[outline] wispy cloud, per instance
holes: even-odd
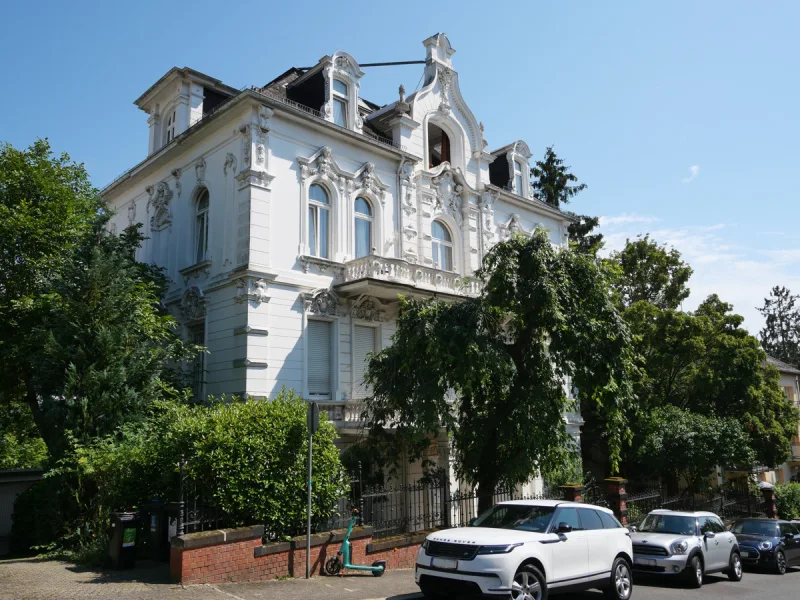
[[[700,169],[699,165],[693,165],[689,167],[690,175],[680,180],[684,183],[690,183],[697,178]]]
[[[617,216],[601,216],[599,219],[600,226],[615,226],[625,224],[641,223],[641,224],[658,222],[661,219],[651,216],[646,216],[633,213],[624,213]]]
[[[624,214],[601,219],[601,230],[605,237],[605,253],[623,248],[627,239],[633,239],[646,233],[656,242],[676,248],[695,272],[689,283],[692,292],[682,308],[692,310],[711,294],[717,293],[723,301],[733,304],[735,312],[745,317],[745,326],[755,335],[763,325],[764,320],[755,308],[763,305],[763,299],[774,285],[784,285],[796,293],[800,292],[800,272],[797,267],[800,262],[800,248],[785,248],[777,250],[769,250],[753,246],[750,240],[736,234],[736,227],[723,223],[677,227],[640,227],[649,222],[658,222],[656,218],[638,220],[634,221],[626,219],[629,215]]]

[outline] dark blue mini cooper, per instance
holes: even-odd
[[[784,574],[788,566],[800,565],[800,530],[797,525],[788,521],[767,519],[743,519],[735,522],[731,530],[735,534],[739,544],[742,565],[759,566],[769,568],[780,574]]]

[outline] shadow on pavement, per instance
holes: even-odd
[[[165,563],[143,560],[137,562],[136,567],[132,569],[120,570],[100,569],[75,565],[67,566],[66,569],[74,573],[89,574],[91,578],[81,582],[83,583],[96,584],[126,582],[135,582],[151,584],[170,584],[169,565]]]

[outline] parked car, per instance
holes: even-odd
[[[749,518],[736,521],[732,527],[733,532],[739,541],[742,560],[744,565],[765,567],[773,570],[779,574],[784,574],[788,566],[800,565],[800,527],[788,521],[781,520]]]
[[[469,526],[438,531],[429,535],[418,552],[414,578],[426,598],[447,594],[454,596],[482,594],[509,597],[513,600],[541,600],[556,592],[595,588],[603,589],[608,596],[617,600],[629,600],[632,594],[632,551],[629,533],[608,509],[587,504],[550,500],[501,502],[473,520]]]
[[[741,581],[743,573],[739,545],[734,534],[726,530],[721,519],[712,512],[681,512],[666,510],[656,510],[649,513],[638,528],[631,528],[634,558],[633,569],[637,572],[671,576],[682,576],[691,587],[701,588],[705,574],[724,571],[732,581]]]

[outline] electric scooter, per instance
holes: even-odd
[[[342,569],[358,570],[371,572],[374,577],[380,577],[386,571],[386,560],[378,560],[373,562],[371,566],[351,564],[351,545],[349,539],[354,526],[358,520],[359,516],[358,510],[354,508],[351,520],[340,549],[335,557],[328,559],[325,564],[325,572],[329,575],[333,576],[338,575],[342,576]]]

